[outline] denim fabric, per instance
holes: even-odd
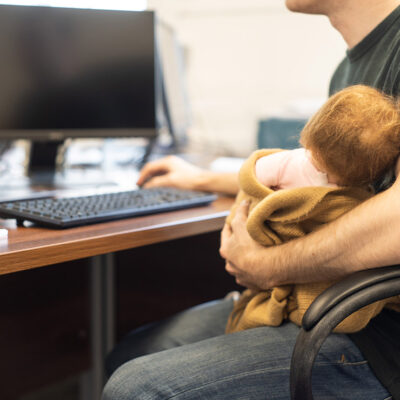
[[[223,335],[226,320],[232,308],[232,301],[224,301],[210,303],[191,309],[160,323],[147,326],[131,333],[108,357],[107,366],[109,374],[122,364],[113,374],[104,389],[103,400],[197,399],[201,400],[270,399],[289,399],[289,373],[291,354],[299,329],[296,325],[289,322],[277,327],[262,327],[227,335]],[[317,358],[313,373],[313,392],[316,399],[382,400],[391,398],[370,370],[367,362],[356,347],[346,335],[332,334],[324,344]]]

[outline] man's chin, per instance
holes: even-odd
[[[325,14],[323,10],[323,2],[320,1],[322,0],[285,0],[285,4],[287,9],[293,12],[303,13],[308,14]]]

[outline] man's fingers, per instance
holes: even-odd
[[[234,265],[227,261],[225,265],[225,269],[228,273],[228,274],[232,275],[236,277],[237,271],[237,270],[234,266]]]
[[[230,224],[229,223],[225,223],[223,228],[221,232],[221,235],[225,237],[229,237],[230,234],[232,234],[232,229]]]
[[[236,213],[239,217],[247,219],[248,216],[250,203],[249,200],[243,200],[239,205]]]
[[[163,175],[159,176],[156,176],[147,181],[143,186],[145,188],[149,188],[167,186],[171,186],[170,180],[167,176]]]
[[[145,184],[147,180],[148,180],[157,175],[159,175],[167,172],[168,171],[168,167],[167,163],[165,159],[160,159],[162,160],[158,160],[145,164],[145,166],[141,169],[139,177],[136,184],[140,186]]]
[[[246,200],[243,200],[239,205],[236,210],[235,216],[232,220],[232,230],[234,231],[239,228],[240,229],[241,228],[246,229],[246,224],[248,216],[250,202]]]
[[[232,234],[232,232],[230,224],[226,223],[225,224],[221,232],[220,241],[220,247],[219,252],[222,258],[226,259],[225,247],[226,249],[226,243]]]

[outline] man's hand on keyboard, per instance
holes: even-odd
[[[200,188],[202,184],[202,179],[205,174],[206,176],[207,171],[193,165],[176,156],[169,156],[146,164],[141,171],[137,183],[139,186],[147,188],[165,186],[169,186],[178,188],[195,190]]]

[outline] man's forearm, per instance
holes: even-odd
[[[400,184],[398,180],[393,187],[365,202],[340,218],[319,230],[304,237],[270,249],[269,257],[276,281],[268,282],[268,286],[274,286],[289,283],[300,283],[336,279],[359,270],[400,263]]]
[[[195,189],[200,190],[222,193],[231,195],[235,195],[239,192],[238,173],[222,173],[210,171],[206,171],[200,176],[199,176],[195,184]]]

